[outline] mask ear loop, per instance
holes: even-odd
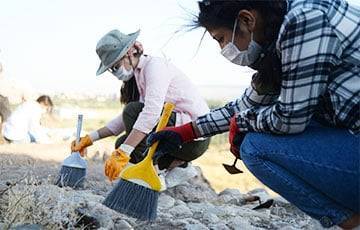
[[[135,66],[134,66],[130,56],[130,54],[128,54],[128,58],[131,66],[132,66],[133,70],[135,70]],[[141,52],[140,57],[142,54]]]
[[[235,34],[238,22],[238,18],[237,17],[234,23],[233,31],[232,38],[232,43],[234,43]]]
[[[129,54],[128,59],[130,64],[133,69],[135,69],[132,62],[130,55]]]
[[[135,79],[135,84],[133,86],[132,92],[132,96],[131,100],[134,101],[135,101],[135,87],[137,87],[136,81]],[[133,70],[135,70],[135,66],[134,68],[130,55],[128,55],[128,57],[131,67],[132,65]]]

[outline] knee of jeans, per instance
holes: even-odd
[[[144,106],[144,104],[140,102],[130,102],[124,107],[122,115],[124,120],[130,118],[137,117],[138,115],[142,110]]]
[[[244,163],[256,160],[257,161],[263,157],[264,153],[263,148],[262,135],[264,134],[258,133],[247,133],[240,147],[240,153],[241,157],[244,162]]]

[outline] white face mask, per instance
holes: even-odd
[[[235,20],[232,37],[232,41],[227,44],[221,51],[221,54],[230,61],[235,64],[237,64],[243,66],[248,66],[254,63],[258,58],[262,50],[260,45],[253,40],[253,33],[251,33],[251,40],[249,44],[248,49],[243,51],[240,51],[234,43],[235,32],[236,30],[238,19]]]
[[[134,76],[134,72],[133,69],[127,70],[124,66],[120,66],[120,68],[113,72],[111,73],[120,80],[124,81],[128,81]]]

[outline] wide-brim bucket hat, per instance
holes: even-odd
[[[115,63],[121,59],[135,42],[138,36],[139,36],[140,30],[130,34],[124,34],[117,30],[112,30],[106,34],[101,38],[97,44],[96,48],[96,52],[98,55],[101,61],[100,65],[96,73],[97,76],[103,73],[113,66]]]

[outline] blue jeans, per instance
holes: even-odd
[[[290,135],[276,135],[260,133],[248,133],[245,137],[241,145],[241,158],[246,166],[259,180],[313,218],[319,220],[323,227],[327,228],[341,223],[353,215],[360,213],[360,171],[359,156],[360,136],[351,135],[347,130],[334,128],[325,127],[313,121],[302,134]]]

